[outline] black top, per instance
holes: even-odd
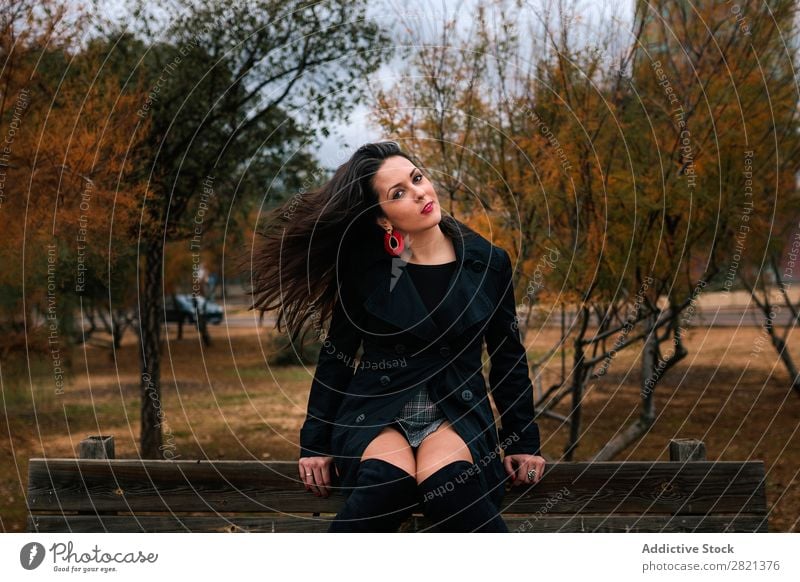
[[[432,265],[406,263],[406,269],[429,312],[437,323],[441,323],[436,318],[434,310],[437,305],[441,302],[448,290],[448,284],[454,271],[457,261],[453,261],[448,263]]]

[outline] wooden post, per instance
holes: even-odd
[[[706,451],[704,442],[693,439],[671,439],[669,447],[670,453],[670,461],[706,461]]]
[[[115,459],[114,436],[89,436],[80,442],[79,447],[79,458],[84,459]]]

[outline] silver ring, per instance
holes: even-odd
[[[305,474],[306,476],[313,475],[313,473],[307,473]]]
[[[535,477],[536,473],[537,473],[535,469],[532,469],[527,472],[527,476],[529,480],[531,480]]]

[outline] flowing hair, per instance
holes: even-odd
[[[374,177],[384,160],[391,156],[403,156],[425,172],[423,166],[414,156],[401,150],[395,141],[363,144],[345,163],[338,167],[331,179],[319,188],[296,196],[267,214],[264,228],[257,232],[249,265],[251,288],[249,293],[254,298],[250,309],[265,311],[278,309],[277,329],[282,332],[288,329],[293,339],[297,338],[310,317],[324,322],[331,316],[338,295],[337,266],[344,269],[340,277],[356,276],[356,272],[350,268],[356,265],[359,251],[365,248],[383,248],[384,231],[376,221],[384,215],[373,184]],[[452,218],[443,216],[439,226],[446,235],[457,236],[459,228]]]

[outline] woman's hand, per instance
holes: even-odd
[[[298,466],[301,480],[305,485],[306,491],[313,491],[316,496],[329,497],[329,492],[328,488],[331,484],[330,473],[330,469],[333,464],[333,456],[316,456],[314,457],[303,457],[299,459]]]
[[[511,476],[513,486],[537,484],[543,475],[545,466],[545,459],[539,455],[519,454],[511,454],[504,457],[503,463],[507,473]],[[534,470],[535,474],[533,480],[529,480],[528,473],[529,470]]]

